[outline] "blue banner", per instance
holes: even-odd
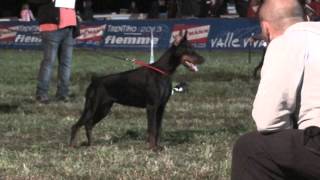
[[[168,48],[168,41],[171,31],[171,24],[165,22],[155,21],[145,20],[147,21],[136,20],[138,21],[130,21],[124,22],[120,21],[114,22],[111,21],[107,24],[104,38],[103,47],[108,48],[141,48],[145,49],[146,48],[150,48],[151,40],[151,31],[153,35],[154,48]]]
[[[186,31],[188,34],[188,38],[197,49],[246,49],[250,46],[253,50],[263,47],[263,41],[256,41],[252,43],[248,40],[252,35],[260,33],[260,29],[258,21],[253,19],[240,18],[234,19],[225,19],[215,18],[213,19],[193,19],[171,20],[110,20],[102,21],[82,22],[80,26],[81,28],[80,35],[75,42],[75,46],[79,48],[83,47],[88,48],[97,48],[136,49],[149,49],[151,41],[151,33],[153,33],[153,40],[155,48],[165,49],[169,47],[172,42],[173,36],[181,31]],[[0,48],[41,48],[41,36],[37,22],[0,22]]]
[[[4,48],[2,47],[9,48],[36,48],[40,46],[42,41],[40,35],[38,27],[38,24],[34,22],[33,23],[23,22],[1,22],[0,25],[0,48]]]

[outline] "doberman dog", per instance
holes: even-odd
[[[174,41],[171,47],[162,55],[158,61],[149,65],[154,68],[140,67],[132,70],[100,77],[93,78],[90,85],[88,87],[85,95],[86,99],[84,109],[80,118],[71,128],[71,133],[70,146],[75,146],[75,137],[80,127],[84,125],[86,130],[87,142],[82,145],[90,146],[92,141],[92,128],[108,114],[114,102],[115,103],[142,108],[146,108],[147,114],[147,139],[150,149],[155,150],[162,149],[159,145],[159,138],[164,111],[167,103],[171,95],[172,87],[172,76],[180,64],[182,64],[192,71],[196,71],[198,70],[196,65],[204,62],[204,58],[195,52],[191,44],[187,39],[187,33],[183,36],[181,33],[174,37]],[[156,72],[154,69],[160,70]],[[159,72],[166,72],[164,74]]]

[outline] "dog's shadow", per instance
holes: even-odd
[[[184,130],[168,131],[164,132],[161,139],[163,143],[168,145],[169,146],[175,146],[183,144],[194,143],[198,143],[201,136],[202,137],[208,137],[216,135],[214,134],[222,133],[229,130],[223,129],[186,129],[188,130]]]
[[[19,105],[17,104],[1,103],[0,106],[0,112],[3,113],[12,113],[17,111],[19,107]]]
[[[210,136],[227,131],[226,129],[206,130],[198,130],[195,129],[191,130],[185,130],[167,131],[163,131],[162,135],[161,136],[161,144],[165,144],[169,146],[177,146],[182,144],[186,144],[194,142],[198,142],[199,138],[198,137],[203,135]],[[113,136],[107,140],[105,139],[96,139],[94,143],[98,145],[113,144],[131,141],[146,141],[146,132],[145,130],[141,130],[135,129],[137,130],[128,130],[123,134],[120,136]]]
[[[36,103],[37,102],[33,99],[31,98],[24,98],[22,99],[16,100],[12,102],[4,102],[0,103],[0,113],[14,113],[19,111],[20,110],[26,111],[25,105],[32,105]]]

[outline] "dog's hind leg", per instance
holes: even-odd
[[[72,126],[71,131],[70,143],[68,144],[72,147],[73,146],[75,146],[75,138],[78,131],[80,127],[84,125],[93,118],[93,117],[95,110],[94,104],[95,104],[94,98],[96,93],[95,88],[93,88],[93,84],[91,83],[87,89],[86,92],[86,99],[84,109],[79,120]]]
[[[90,146],[92,142],[92,131],[93,127],[105,117],[109,113],[111,108],[114,102],[110,101],[106,103],[105,103],[102,105],[98,106],[97,110],[96,110],[94,115],[91,121],[87,121],[85,125],[85,127],[87,139],[88,140],[86,144],[83,144],[89,146]]]
[[[84,124],[92,118],[92,112],[89,110],[85,109],[77,123],[74,124],[71,129],[71,133],[70,144],[68,144],[72,147],[76,145],[74,143],[76,135],[78,131],[81,126],[86,125]]]

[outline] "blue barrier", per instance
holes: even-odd
[[[151,36],[151,30],[154,36],[154,48],[165,49],[169,47],[172,41],[172,36],[178,33],[182,30],[187,30],[188,34],[188,38],[197,49],[238,49],[243,50],[248,48],[257,49],[263,47],[263,41],[257,41],[251,44],[248,38],[254,34],[260,33],[260,29],[258,21],[253,19],[240,18],[236,19],[220,19],[194,19],[172,20],[112,20],[85,22],[81,23],[81,34],[76,40],[75,46],[79,48],[83,47],[88,48],[102,48],[133,49],[145,49],[150,48]],[[37,22],[0,22],[0,48],[41,48],[41,38]]]

